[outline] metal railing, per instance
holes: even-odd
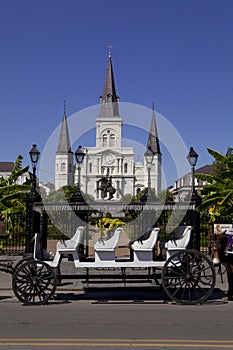
[[[23,255],[25,251],[25,241],[26,223],[26,219],[24,215],[20,214],[13,214],[15,215],[11,215],[10,220],[8,223],[1,221],[1,226],[0,224],[1,229],[0,238],[0,254],[17,255]]]
[[[112,213],[115,218],[119,213],[119,218],[127,223],[128,231],[131,239],[135,239],[155,223],[161,228],[161,239],[169,239],[173,230],[180,225],[191,225],[195,228],[194,248],[208,254],[208,244],[212,230],[212,225],[207,222],[204,217],[200,220],[192,204],[182,202],[178,203],[156,203],[152,204],[134,203],[125,203],[105,201],[91,205],[80,203],[34,203],[33,210],[38,214],[33,216],[38,222],[34,227],[42,233],[44,237],[44,247],[46,250],[47,241],[47,237],[54,234],[55,238],[60,239],[65,236],[69,237],[74,231],[77,226],[76,219],[86,223],[93,223],[108,213]],[[19,255],[24,254],[26,250],[25,243],[33,241],[33,236],[26,239],[27,232],[26,217],[21,214],[12,215],[10,225],[6,226],[5,230],[2,230],[0,225],[0,254]],[[86,226],[86,244],[91,235],[87,224]],[[229,223],[230,218],[221,218],[221,222]],[[53,219],[60,224],[57,226],[53,224]],[[79,217],[75,218],[70,214],[73,212]],[[46,211],[49,211],[49,216]]]

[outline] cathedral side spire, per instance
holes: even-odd
[[[147,144],[146,150],[144,154],[145,160],[146,161],[147,161],[147,156],[154,156],[152,164],[150,166],[150,175],[149,174],[149,169],[147,162],[144,163],[145,167],[146,165],[145,174],[148,174],[148,180],[150,176],[150,178],[151,183],[150,185],[156,196],[161,190],[161,183],[162,166],[161,168],[162,160],[162,154],[161,154],[159,141],[156,123],[155,112],[154,103],[153,101],[152,108],[152,115],[149,134]],[[148,188],[149,186],[149,179],[148,181]]]
[[[108,63],[106,75],[105,80],[103,93],[101,97],[100,106],[100,116],[109,117],[119,116],[118,102],[118,98],[119,98],[116,93],[116,91],[114,77],[112,64],[111,51],[109,51],[108,59]]]
[[[159,142],[157,129],[155,115],[155,111],[154,102],[153,100],[152,109],[152,117],[151,121],[150,130],[148,138],[146,153],[151,152],[155,155],[156,154],[160,154],[161,156],[160,146]]]
[[[60,135],[57,149],[57,153],[71,153],[70,139],[69,134],[67,122],[66,109],[66,102],[64,99],[64,110],[63,119],[62,121]]]
[[[56,190],[64,186],[73,185],[74,181],[73,164],[73,152],[71,151],[70,140],[67,122],[66,109],[66,102],[64,99],[64,110],[63,119],[61,124],[60,135],[59,137],[55,160],[55,188]]]

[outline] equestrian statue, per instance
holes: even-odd
[[[101,192],[101,198],[103,199],[107,197],[107,194],[109,194],[108,200],[110,200],[114,197],[113,195],[115,194],[116,190],[112,185],[112,176],[109,176],[109,169],[107,169],[107,173],[106,176],[104,176],[98,181],[97,190],[100,190]]]

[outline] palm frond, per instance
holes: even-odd
[[[10,185],[11,184],[19,178],[17,177],[19,177],[28,171],[29,167],[29,166],[22,168],[22,163],[23,157],[20,155],[19,155],[16,160],[14,164],[14,166],[12,172],[8,178],[7,177],[7,181]]]
[[[207,149],[208,151],[215,160],[221,162],[221,163],[225,163],[225,162],[227,159],[227,157],[221,153],[215,150],[208,148]]]

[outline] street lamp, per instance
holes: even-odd
[[[41,222],[40,213],[34,210],[34,202],[41,202],[41,198],[40,194],[36,191],[36,169],[40,154],[36,144],[33,145],[29,153],[32,165],[33,172],[32,177],[32,187],[30,192],[27,197],[26,202],[26,240],[25,255],[29,254],[32,255],[34,247],[34,243],[33,239],[34,239],[35,232],[40,232],[41,226]],[[45,249],[47,245],[47,238],[46,233],[42,239],[42,245]]]
[[[35,144],[34,143],[30,151],[29,152],[30,157],[32,165],[33,171],[32,186],[32,190],[33,194],[36,194],[36,169],[40,154],[39,150],[37,149],[37,145]]]
[[[86,154],[83,149],[81,145],[79,145],[79,146],[75,152],[75,156],[78,167],[78,186],[76,191],[74,195],[72,196],[71,201],[74,202],[84,202],[84,199],[81,193],[80,186],[80,179],[81,169],[81,165],[83,162],[84,158]]]
[[[192,194],[191,199],[192,201],[196,201],[198,195],[197,194],[195,189],[194,176],[195,170],[195,166],[196,166],[199,155],[197,154],[193,148],[194,147],[190,147],[190,150],[188,156],[187,154],[187,159],[192,169],[192,185],[191,183],[192,190]]]
[[[192,169],[192,189],[191,200],[194,204],[194,210],[191,211],[192,214],[190,223],[194,230],[193,237],[193,248],[196,250],[200,250],[200,213],[195,210],[196,206],[197,206],[201,203],[201,199],[197,192],[196,192],[194,180],[195,167],[199,156],[191,146],[190,149],[188,156],[187,154],[187,159]]]
[[[81,165],[83,162],[85,155],[85,153],[81,145],[79,145],[79,146],[75,152],[75,155],[76,161],[78,165],[78,186],[80,189],[80,177],[81,169]]]
[[[154,158],[154,153],[151,149],[150,146],[146,151],[144,155],[145,155],[146,162],[148,170],[148,197],[152,196],[151,195],[151,166],[153,162]]]

